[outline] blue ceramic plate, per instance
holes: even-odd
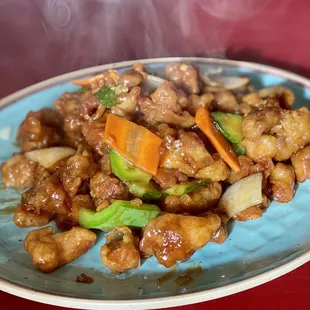
[[[269,281],[294,269],[310,260],[310,181],[300,184],[292,202],[288,204],[273,203],[259,220],[244,222],[234,222],[227,240],[222,245],[210,244],[194,254],[189,261],[178,265],[160,286],[157,279],[167,274],[168,270],[158,264],[154,258],[149,259],[137,270],[118,276],[114,275],[100,263],[99,247],[104,241],[104,233],[101,234],[94,248],[89,253],[49,275],[40,273],[32,264],[28,255],[23,249],[23,241],[29,230],[17,228],[12,221],[11,209],[18,203],[21,194],[17,191],[0,189],[0,278],[0,289],[25,298],[56,305],[88,309],[101,309],[104,305],[111,309],[127,308],[130,304],[131,309],[158,308],[193,303],[217,298],[247,289]],[[123,71],[133,65],[133,61],[95,67],[63,75],[32,86],[16,93],[0,101],[0,163],[19,150],[14,144],[17,128],[29,110],[37,110],[46,106],[52,106],[54,100],[66,91],[73,91],[78,88],[71,84],[70,80],[94,74],[112,68]],[[199,64],[201,72],[221,67],[227,75],[248,75],[257,88],[277,84],[285,85],[295,91],[297,106],[309,106],[310,94],[310,81],[294,74],[266,66],[251,63],[199,58],[142,59],[149,72],[162,73],[165,65],[169,62],[190,61]],[[192,266],[201,267],[201,272],[195,275],[187,285],[177,285],[175,279]],[[88,285],[75,282],[77,276],[83,272],[94,279],[93,284]]]

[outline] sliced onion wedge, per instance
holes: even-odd
[[[31,151],[25,153],[25,156],[29,159],[33,161],[35,161],[42,165],[43,167],[48,168],[55,164],[58,161],[64,158],[74,155],[76,151],[75,149],[68,147],[51,147],[47,148],[39,149]]]
[[[159,86],[167,80],[164,79],[153,75],[149,75],[149,73],[144,80],[141,86],[143,92],[146,92],[150,94],[154,92]]]
[[[262,173],[256,173],[240,180],[229,187],[225,192],[221,198],[219,204],[219,208],[225,209],[229,217],[231,218],[240,212],[250,207],[262,203]]]
[[[232,76],[223,76],[215,77],[207,76],[206,74],[200,73],[200,78],[203,82],[205,84],[210,86],[217,87],[221,90],[223,88],[230,90],[234,90],[245,86],[249,83],[250,83],[250,79],[248,77]]]

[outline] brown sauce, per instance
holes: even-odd
[[[94,279],[90,277],[83,273],[82,273],[76,278],[76,282],[81,283],[88,284],[92,284],[94,280],[92,280]]]
[[[199,276],[202,272],[202,268],[199,266],[194,266],[196,267],[191,267],[186,270],[185,273],[176,278],[176,280],[175,281],[178,286],[185,286],[191,284],[197,276]]]
[[[158,288],[160,287],[167,282],[175,277],[176,273],[176,265],[173,267],[172,267],[170,271],[161,277],[159,277],[156,281],[157,286]]]

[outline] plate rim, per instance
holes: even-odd
[[[263,284],[279,277],[293,270],[310,261],[310,249],[299,256],[284,264],[255,276],[230,284],[221,286],[211,289],[190,293],[165,297],[125,300],[110,300],[92,299],[64,296],[43,292],[22,286],[0,278],[0,290],[27,299],[43,303],[59,306],[88,309],[100,309],[104,306],[108,306],[112,309],[124,309],[129,307],[133,309],[155,309],[192,304],[219,298],[240,292]],[[78,70],[60,75],[35,84],[27,87],[12,94],[0,99],[0,109],[1,109],[22,98],[52,86],[109,69],[119,69],[130,66],[137,62],[145,64],[150,64],[174,62],[182,62],[180,61],[199,63],[221,65],[251,69],[257,72],[267,73],[282,77],[294,83],[310,89],[310,80],[297,74],[281,69],[266,65],[250,62],[222,59],[195,57],[167,57],[165,58],[156,58],[125,61],[90,67],[85,69]]]

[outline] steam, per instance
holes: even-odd
[[[50,43],[70,43],[71,49],[69,63],[70,70],[87,66],[130,59],[170,56],[182,56],[209,55],[224,58],[229,39],[233,29],[229,30],[229,22],[235,20],[243,20],[257,15],[271,1],[227,0],[169,0],[165,1],[155,0],[108,0],[86,1],[50,0],[45,2],[43,9],[44,20],[42,26]]]
[[[4,55],[1,60],[7,64],[12,63],[10,75],[15,76],[14,66],[22,68],[22,72],[35,72],[33,80],[27,80],[30,84],[51,76],[91,66],[119,61],[133,59],[172,56],[209,56],[224,58],[232,36],[237,34],[233,33],[235,21],[253,22],[258,14],[269,5],[273,4],[271,0],[207,0],[57,0],[31,0],[26,1],[12,0],[0,0],[1,10],[8,12],[1,15],[3,25],[7,26],[7,40],[14,43],[14,49],[10,50],[3,45]],[[12,23],[12,16],[16,16],[16,11],[26,12],[20,15]],[[281,5],[281,10],[285,10],[285,1]]]

